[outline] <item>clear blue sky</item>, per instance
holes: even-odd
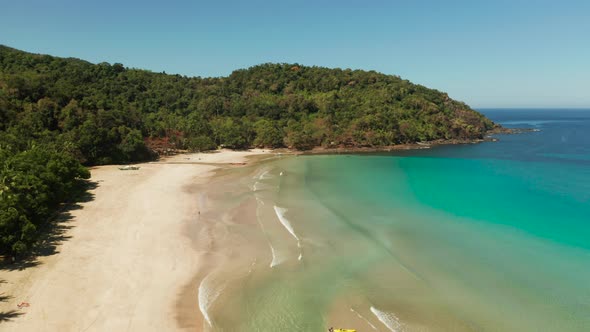
[[[411,81],[444,91],[474,107],[590,107],[590,1],[556,0],[428,1],[424,0],[358,1],[210,1],[38,0],[0,0],[0,43],[27,51],[86,59],[92,62],[120,62],[127,66],[192,76],[223,76],[236,69],[266,62],[284,62],[358,69],[371,69],[390,74],[396,74]]]

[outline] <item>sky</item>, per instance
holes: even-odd
[[[202,1],[46,0],[0,0],[0,44],[31,52],[79,58],[94,62],[122,63],[128,67],[191,76],[226,76],[234,70],[268,62],[275,62],[370,70],[397,75],[416,83],[447,92],[453,98],[463,101],[476,108],[497,107],[551,107],[579,108],[590,107],[590,0],[519,0],[457,1],[453,0],[327,1],[280,1]]]

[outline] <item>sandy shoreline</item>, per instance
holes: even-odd
[[[218,167],[240,167],[229,163],[244,163],[247,157],[267,153],[261,150],[243,151],[224,151],[216,153],[178,155],[158,162],[142,164],[139,171],[121,171],[115,166],[102,166],[91,169],[92,180],[97,186],[91,190],[92,199],[80,204],[80,208],[68,211],[60,224],[62,231],[55,254],[39,257],[35,266],[18,270],[4,265],[0,271],[0,331],[153,331],[198,330],[203,326],[198,313],[196,287],[190,287],[200,269],[199,255],[185,232],[191,223],[198,223],[199,196],[189,184],[205,183]],[[19,309],[16,305],[22,302],[30,303],[29,307]]]

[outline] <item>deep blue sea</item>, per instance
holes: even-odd
[[[286,157],[262,163],[224,191],[234,193],[232,201],[241,216],[245,216],[244,203],[255,200],[257,224],[231,225],[224,238],[232,238],[231,264],[216,268],[216,280],[234,280],[223,284],[224,295],[215,299],[224,305],[211,306],[211,327],[215,330],[272,331],[321,331],[330,326],[370,331],[590,331],[590,110],[482,109],[482,114],[507,127],[537,129],[521,134],[496,136],[500,141],[379,154]],[[242,261],[246,277],[235,281],[237,261]]]

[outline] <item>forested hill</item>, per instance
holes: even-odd
[[[1,142],[22,148],[31,141],[53,142],[66,147],[83,162],[89,164],[119,163],[150,158],[150,151],[145,147],[203,150],[224,146],[232,148],[263,147],[287,147],[307,149],[319,146],[375,147],[439,139],[464,139],[481,138],[493,123],[463,103],[452,100],[444,93],[411,83],[400,78],[371,71],[332,69],[291,64],[266,64],[235,71],[228,77],[214,78],[187,77],[126,68],[121,64],[92,64],[82,60],[33,54],[0,45],[0,120]]]

